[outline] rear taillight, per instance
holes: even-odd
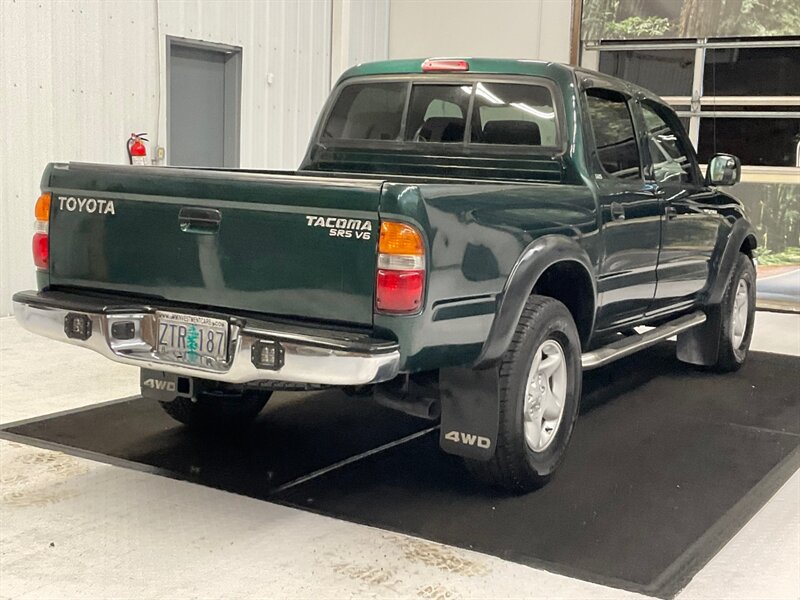
[[[35,266],[39,269],[47,269],[49,264],[49,236],[45,233],[35,233],[33,237],[32,244],[33,258]]]
[[[35,206],[35,231],[32,242],[32,247],[34,264],[38,269],[45,270],[49,269],[49,221],[51,201],[51,194],[47,192],[40,195]]]
[[[425,286],[425,250],[424,241],[418,230],[410,225],[398,222],[383,221],[380,228],[378,266],[376,280],[376,308],[379,312],[401,314],[415,313],[421,310]]]

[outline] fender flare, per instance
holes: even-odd
[[[576,262],[584,268],[592,286],[592,298],[595,308],[592,312],[592,323],[589,330],[593,330],[597,296],[596,281],[594,275],[595,270],[587,253],[574,239],[561,235],[547,235],[536,239],[526,247],[512,269],[502,291],[497,300],[497,306],[489,334],[472,368],[483,369],[495,365],[509,347],[526,302],[539,278],[550,267],[560,262]]]
[[[724,294],[730,275],[742,245],[748,238],[752,238],[752,248],[757,247],[757,239],[755,231],[751,224],[744,218],[739,218],[732,226],[727,236],[724,249],[717,253],[717,258],[710,266],[710,270],[713,274],[706,294],[705,305],[715,305],[720,303]]]

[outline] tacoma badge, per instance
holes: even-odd
[[[349,218],[326,217],[310,215],[306,215],[307,223],[308,227],[317,227],[328,228],[330,236],[334,237],[351,238],[355,236],[356,239],[369,240],[371,236],[372,226],[372,221]]]

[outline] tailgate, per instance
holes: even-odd
[[[68,286],[120,292],[199,305],[278,315],[363,324],[372,324],[380,181],[314,177],[284,173],[259,174],[246,172],[146,167],[126,167],[74,164],[50,166],[43,182],[53,195],[50,228],[50,286]]]

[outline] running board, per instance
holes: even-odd
[[[691,314],[678,318],[641,334],[627,336],[608,345],[589,352],[583,353],[581,357],[582,369],[589,370],[600,367],[627,356],[701,324],[705,322],[708,317],[701,311],[697,311]]]

